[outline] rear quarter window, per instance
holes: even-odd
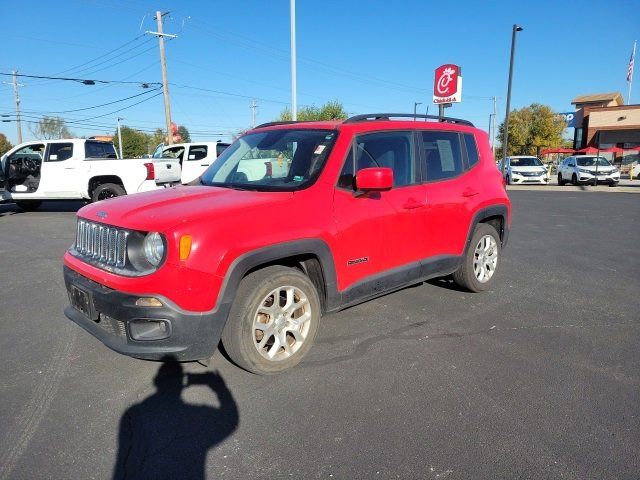
[[[466,148],[469,168],[473,167],[479,160],[479,155],[476,142],[474,136],[470,134],[464,134],[464,140]]]

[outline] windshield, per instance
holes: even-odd
[[[599,166],[603,166],[607,167],[611,165],[608,160],[602,157],[576,157],[576,161],[578,166],[592,167]]]
[[[535,157],[525,157],[521,158],[510,158],[510,165],[513,167],[522,167],[539,166],[543,166],[539,159]]]
[[[252,190],[271,191],[291,191],[305,188],[314,182],[324,165],[337,134],[334,130],[283,129],[247,134],[225,149],[217,160],[202,175],[201,183],[205,185]]]
[[[114,145],[112,143],[93,141],[85,141],[85,158],[109,158],[113,159],[117,158],[117,156]]]

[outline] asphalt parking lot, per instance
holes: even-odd
[[[557,479],[637,479],[640,466],[640,195],[623,193],[546,190],[510,191],[514,207],[512,231],[495,290],[480,295],[459,291],[445,281],[431,281],[323,318],[317,342],[307,360],[292,371],[276,377],[258,377],[235,368],[218,352],[209,368],[190,363],[176,369],[115,354],[65,318],[62,312],[67,301],[61,271],[61,255],[73,241],[76,203],[46,204],[37,212],[22,213],[13,205],[0,205],[0,479],[89,478],[139,478],[130,465],[144,466],[150,478],[256,478]],[[169,459],[173,469],[160,469]]]

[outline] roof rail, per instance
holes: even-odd
[[[300,123],[296,121],[276,121],[272,122],[269,122],[258,125],[252,128],[260,128],[264,127],[280,125],[284,125],[298,123]]]
[[[376,113],[372,114],[365,114],[353,116],[344,121],[343,123],[354,123],[363,121],[382,120],[390,120],[392,117],[420,119],[428,119],[437,120],[442,122],[459,124],[473,127],[474,125],[469,121],[457,118],[449,117],[441,117],[434,115],[413,114],[399,113]]]

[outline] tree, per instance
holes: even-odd
[[[139,131],[126,126],[122,126],[121,129],[123,153],[124,158],[134,158],[148,153],[148,149],[150,142],[150,138],[151,136]],[[119,148],[119,142],[117,130],[114,135],[114,144],[117,151]]]
[[[563,146],[563,139],[562,135],[566,126],[564,121],[548,106],[535,103],[518,110],[513,110],[510,114],[509,124],[508,155],[536,155],[541,148],[557,148]],[[504,132],[504,122],[499,125],[499,138],[503,138]]]
[[[32,134],[38,139],[50,140],[51,139],[59,139],[72,138],[73,134],[69,130],[64,119],[60,117],[51,117],[45,116],[33,127],[29,127]]]
[[[12,148],[13,148],[13,145],[9,142],[7,138],[4,134],[0,133],[0,155],[3,155]]]
[[[304,106],[299,109],[297,115],[297,120],[302,121],[325,120],[338,120],[345,119],[349,116],[339,101],[334,100],[326,103],[320,107],[313,106]],[[292,116],[291,111],[287,106],[280,114],[276,121],[292,121]]]
[[[153,134],[149,135],[148,149],[148,153],[153,154],[158,145],[162,143],[166,143],[166,136],[162,128],[156,128]]]
[[[189,133],[188,129],[184,126],[179,126],[178,129],[178,134],[180,135],[181,139],[182,142],[187,143],[191,142],[190,134]]]

